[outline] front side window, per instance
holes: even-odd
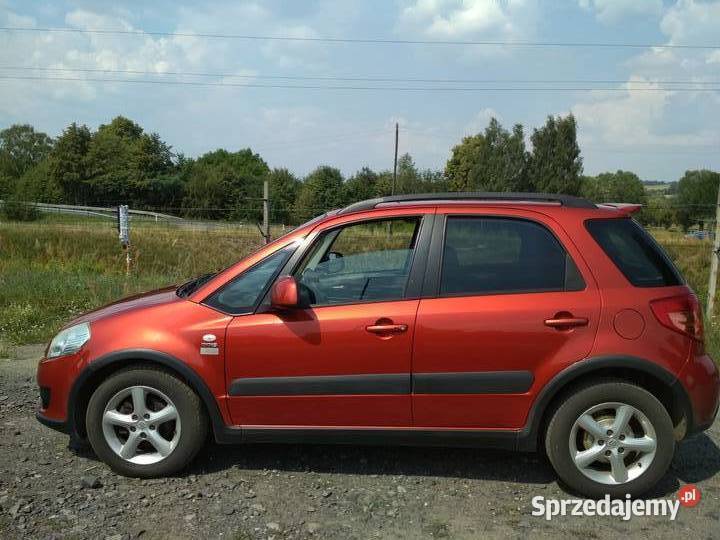
[[[452,295],[493,294],[582,290],[585,286],[577,267],[553,234],[543,226],[528,220],[490,217],[448,217],[442,263],[441,284],[441,294]]]
[[[399,219],[378,220],[353,224],[323,233],[315,242],[296,271],[295,276],[300,286],[300,291],[307,303],[314,306],[403,299],[420,226],[420,218],[403,218]]]
[[[270,284],[273,279],[296,248],[296,244],[290,244],[268,256],[247,270],[210,296],[205,303],[209,306],[231,314],[240,314],[253,312],[259,300]]]

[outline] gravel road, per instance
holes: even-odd
[[[675,523],[664,517],[633,518],[626,522],[614,517],[558,517],[549,522],[531,515],[531,497],[566,498],[546,460],[542,456],[462,449],[319,446],[208,446],[185,474],[170,479],[140,480],[116,476],[88,452],[69,449],[67,437],[39,425],[33,416],[37,397],[34,374],[41,347],[21,347],[12,359],[0,360],[0,537],[5,538],[251,538],[440,538],[561,537],[608,538],[622,533],[657,538],[720,538],[720,425],[682,445],[669,472],[654,496],[673,498],[680,485],[695,482],[702,492],[702,501],[695,508],[681,508]]]

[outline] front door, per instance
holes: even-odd
[[[553,221],[538,213],[509,209],[501,215],[488,209],[473,209],[466,213],[446,216],[446,226],[434,237],[426,280],[436,289],[421,300],[418,312],[413,370],[413,392],[414,422],[416,426],[503,429],[517,429],[524,425],[531,404],[548,376],[573,362],[583,359],[591,350],[600,315],[599,293],[591,273],[563,230]]]
[[[407,286],[416,260],[415,255],[421,236],[422,216],[406,216],[393,219],[354,222],[338,225],[338,220],[324,225],[321,231],[313,232],[314,239],[294,266],[284,270],[293,273],[298,281],[301,296],[307,303],[307,308],[278,311],[262,308],[250,315],[235,317],[226,330],[226,368],[230,412],[234,423],[245,426],[411,426],[411,364],[412,342],[419,299],[408,299]]]

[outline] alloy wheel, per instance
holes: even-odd
[[[569,438],[569,449],[572,461],[581,473],[592,480],[604,484],[614,485],[627,483],[641,476],[649,467],[655,457],[657,446],[657,437],[655,429],[645,414],[633,406],[618,402],[607,402],[592,407],[581,414],[573,424]]]
[[[116,393],[107,403],[102,416],[102,427],[105,440],[112,450],[125,461],[142,465],[154,464],[163,460],[177,447],[181,430],[181,420],[176,407],[166,395],[156,389],[146,386],[131,386]]]

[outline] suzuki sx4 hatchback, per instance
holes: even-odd
[[[188,464],[211,435],[219,443],[270,442],[331,442],[355,444],[458,445],[545,452],[561,480],[573,491],[592,497],[638,495],[653,487],[669,468],[677,441],[710,427],[718,410],[719,370],[704,350],[702,313],[697,299],[664,252],[630,216],[634,205],[597,205],[574,197],[534,194],[456,194],[394,196],[362,202],[317,218],[217,274],[108,305],[70,322],[50,343],[36,373],[41,395],[38,420],[89,442],[97,455],[119,474],[142,477],[172,474]]]

